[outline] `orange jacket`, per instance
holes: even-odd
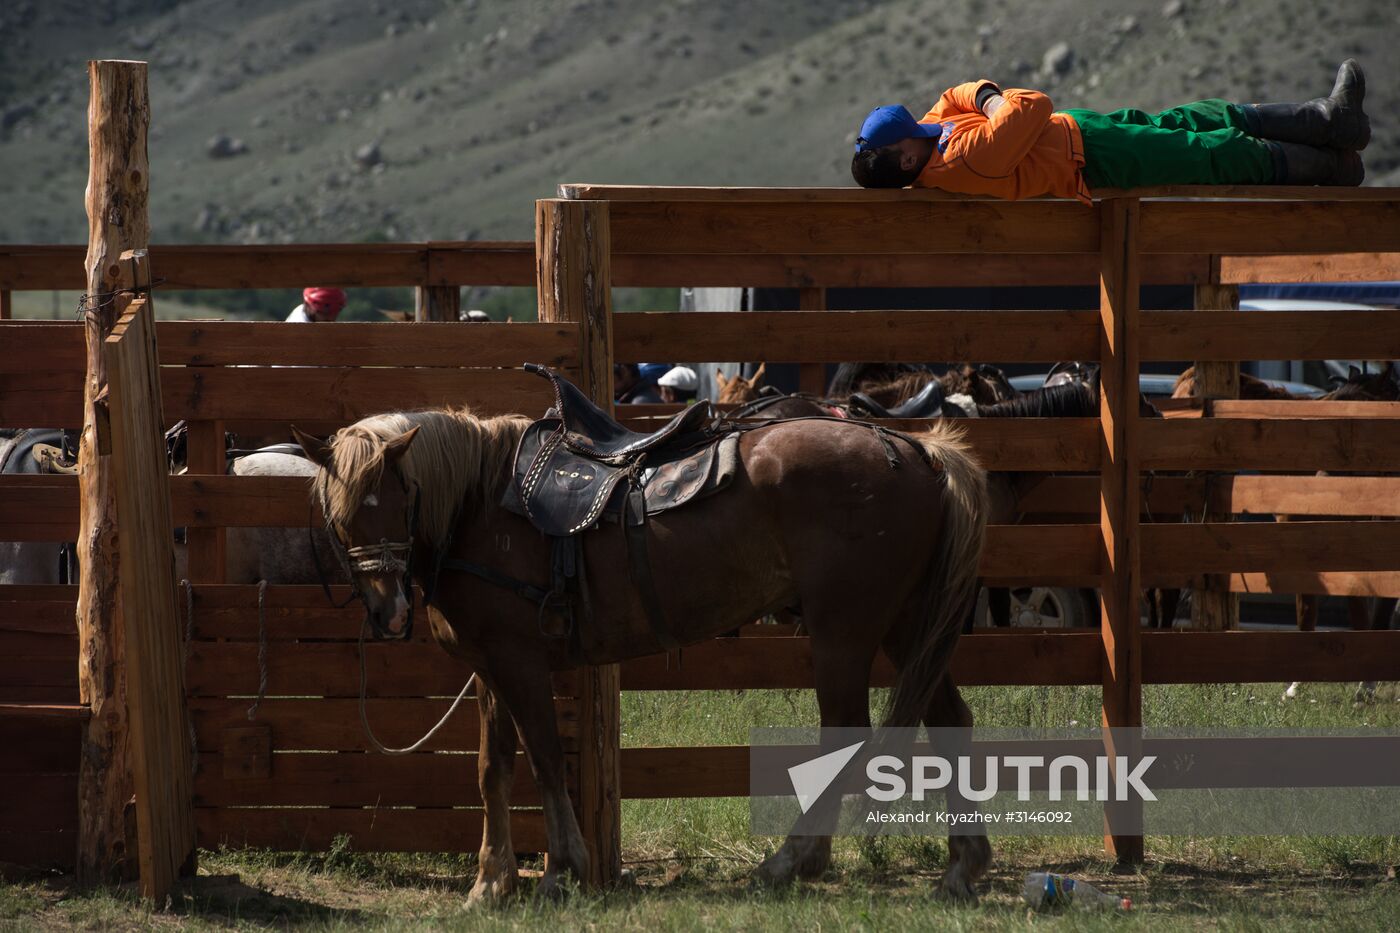
[[[975,107],[976,93],[986,81],[975,81],[949,88],[919,123],[941,123],[942,134],[929,161],[912,186],[934,187],[953,192],[988,195],[1013,200],[1048,194],[1092,203],[1080,170],[1084,163],[1083,144],[1079,127],[1069,114],[1053,112],[1050,98],[1035,90],[1007,89],[1002,92],[1007,102],[989,119]]]

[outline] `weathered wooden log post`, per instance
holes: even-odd
[[[1238,628],[1239,596],[1229,590],[1229,574],[1209,574],[1204,577],[1204,585],[1193,592],[1191,602],[1191,623],[1193,628],[1219,630]],[[1195,361],[1195,396],[1204,399],[1237,399],[1240,395],[1240,361]],[[1218,256],[1211,256],[1211,283],[1195,285],[1195,310],[1212,313],[1239,311],[1239,286],[1219,284],[1220,260]],[[1200,521],[1230,521],[1230,514],[1211,511],[1209,506],[1210,485],[1208,481],[1205,487],[1207,502]]]
[[[129,806],[133,794],[126,695],[123,622],[118,594],[117,524],[109,451],[98,425],[105,424],[106,364],[103,343],[131,299],[120,257],[125,250],[144,249],[149,241],[147,137],[149,114],[146,63],[126,61],[90,61],[90,170],[86,196],[89,232],[84,320],[88,367],[84,387],[84,426],[79,454],[81,514],[77,546],[80,580],[77,614],[80,699],[92,712],[85,726],[79,770],[77,879],[81,885],[131,879],[137,870],[134,812]]]
[[[540,322],[577,322],[581,333],[581,369],[579,384],[595,403],[612,411],[612,369],[610,239],[608,203],[599,201],[540,200],[536,202],[536,263]],[[593,885],[615,884],[621,873],[620,817],[620,671],[616,664],[584,668],[579,679],[580,720],[579,809],[581,831],[589,849]]]
[[[1140,507],[1138,417],[1140,263],[1138,245],[1140,202],[1136,199],[1112,199],[1099,202],[1101,233],[1101,399],[1100,403],[1101,441],[1100,523],[1103,546],[1103,577],[1100,591],[1104,661],[1102,721],[1111,754],[1125,754],[1107,730],[1141,728],[1141,656],[1139,530]],[[1105,809],[1105,844],[1121,863],[1134,864],[1143,861],[1143,838],[1122,829],[1142,813],[1140,804],[1108,804]]]

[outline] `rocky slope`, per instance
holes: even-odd
[[[140,58],[152,62],[152,221],[159,240],[264,241],[530,237],[533,198],[550,195],[561,181],[691,184],[845,185],[853,132],[871,105],[900,101],[919,113],[950,83],[979,76],[1048,90],[1059,106],[1154,108],[1198,97],[1289,99],[1326,93],[1337,61],[1355,55],[1367,66],[1376,136],[1367,154],[1373,179],[1400,179],[1400,97],[1393,49],[1400,41],[1394,0],[1166,0],[996,2],[974,0],[146,0],[6,0],[0,4],[0,178],[6,179],[0,241],[84,240],[86,58]]]

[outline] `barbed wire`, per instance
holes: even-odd
[[[84,319],[89,312],[96,312],[104,309],[115,303],[119,296],[128,296],[134,298],[145,296],[165,283],[166,278],[153,279],[146,287],[123,289],[117,289],[110,292],[91,294],[84,293],[80,295],[77,304],[75,316],[79,319]]]

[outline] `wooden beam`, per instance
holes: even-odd
[[[1231,592],[1226,580],[1217,576],[1207,575],[1202,585],[1193,591],[1190,610],[1192,627],[1205,630],[1226,630],[1239,628],[1239,596]],[[1197,359],[1194,364],[1194,396],[1203,400],[1236,399],[1240,393],[1240,366],[1238,360],[1211,360]],[[1196,311],[1232,321],[1238,320],[1239,296],[1238,285],[1201,284],[1194,287]],[[1200,513],[1202,521],[1220,521],[1229,519],[1231,513],[1208,509]]]
[[[613,407],[613,355],[611,281],[612,228],[608,204],[541,200],[536,202],[536,244],[540,322],[572,322],[580,327],[581,388],[597,404],[610,413]],[[616,664],[587,667],[580,671],[580,748],[578,805],[581,831],[590,855],[591,885],[617,884],[621,876],[620,739],[620,671]]]
[[[113,453],[111,460],[116,497],[120,555],[119,587],[124,614],[127,701],[142,895],[158,904],[163,903],[180,874],[194,870],[195,836],[192,807],[191,760],[185,704],[183,630],[176,604],[168,477],[153,312],[147,299],[136,299],[123,314],[104,345],[109,381]]]
[[[1141,467],[1148,470],[1240,470],[1309,471],[1320,470],[1386,472],[1395,468],[1395,450],[1400,449],[1400,420],[1339,418],[1274,420],[1250,420],[1219,418],[1186,419],[1144,420],[1141,435]]]
[[[789,187],[616,185],[566,183],[559,185],[560,197],[573,200],[642,201],[700,201],[800,203],[876,203],[926,201],[987,201],[990,196],[960,194],[932,188],[900,189],[865,189],[854,187]],[[1372,188],[1217,185],[1170,185],[1123,189],[1096,189],[1092,192],[1094,199],[1194,199],[1245,201],[1255,200],[1350,201],[1400,201],[1400,188]],[[1044,196],[1036,201],[1058,200]]]
[[[1400,252],[1366,252],[1332,255],[1220,256],[1219,281],[1224,284],[1295,282],[1383,281],[1400,279]]]
[[[953,361],[993,359],[1005,361],[1052,362],[1067,359],[1094,360],[1098,353],[1097,317],[1092,311],[828,311],[804,312],[753,312],[729,315],[687,315],[665,312],[621,315],[616,320],[614,341],[618,361],[638,362],[650,359],[708,359],[761,358],[769,362],[825,363],[851,361]],[[818,289],[802,290],[802,294],[822,292]]]
[[[120,260],[125,251],[145,248],[149,239],[147,134],[150,116],[146,64],[138,62],[90,61],[87,65],[90,85],[89,128],[90,161],[86,198],[89,231],[84,322],[87,352],[82,435],[79,454],[82,515],[77,547],[81,581],[77,611],[80,701],[93,712],[85,724],[79,777],[77,881],[84,885],[130,880],[137,875],[137,840],[126,810],[133,793],[130,755],[123,611],[118,590],[119,570],[115,492],[110,456],[100,449],[96,426],[109,379],[103,344],[131,300],[132,268]]]
[[[1172,361],[1190,359],[1201,361],[1235,361],[1246,359],[1387,359],[1400,357],[1400,329],[1392,325],[1394,311],[1252,311],[1236,315],[1202,315],[1192,311],[1154,311],[1142,313],[1142,357],[1144,361]],[[1208,293],[1219,297],[1205,298],[1217,304],[1230,299],[1225,289],[1238,289],[1235,285],[1208,286],[1221,291]]]
[[[12,308],[12,294],[10,290],[6,288],[0,290],[0,320],[7,320],[11,319],[13,315]]]
[[[1376,252],[1400,251],[1400,202],[1394,198],[1394,189],[1379,189],[1390,193],[1388,197],[1331,202],[1320,200],[1304,202],[1152,201],[1142,204],[1141,249],[1147,253],[1190,253],[1207,252],[1223,255],[1253,255],[1345,253],[1363,247]],[[1308,188],[1307,192],[1322,192],[1323,188]]]
[[[1141,530],[1148,571],[1155,574],[1311,572],[1316,571],[1390,571],[1400,567],[1400,523],[1389,521],[1308,521],[1304,522],[1233,522],[1160,524],[1144,525]]]
[[[1093,213],[1075,202],[1004,202],[899,200],[886,203],[807,203],[785,204],[712,202],[616,202],[611,206],[615,246],[620,252],[658,255],[750,252],[760,254],[921,254],[985,252],[1020,253],[1085,253],[1097,251],[1097,231]]]
[[[1100,311],[1102,321],[1100,403],[1102,435],[1100,445],[1100,523],[1103,551],[1103,584],[1100,590],[1101,634],[1104,654],[1102,719],[1106,742],[1115,747],[1121,731],[1142,726],[1139,523],[1140,507],[1138,420],[1139,280],[1138,276],[1140,204],[1134,200],[1115,200],[1098,205],[1102,267]],[[1124,825],[1141,825],[1141,802],[1105,805],[1105,844],[1121,863],[1140,863],[1143,858],[1143,839],[1115,828]]]
[[[458,322],[461,308],[461,286],[455,285],[426,285],[418,286],[415,291],[415,320],[420,323],[433,322]]]
[[[827,388],[826,369],[824,362],[817,361],[799,364],[799,391],[820,397],[825,397]],[[817,286],[799,288],[799,310],[803,312],[825,313],[827,309],[827,293],[825,288]]]
[[[1304,632],[1179,632],[1163,631],[1143,633],[1144,679],[1150,683],[1250,683],[1255,682],[1391,680],[1400,679],[1400,633],[1384,631]]]

